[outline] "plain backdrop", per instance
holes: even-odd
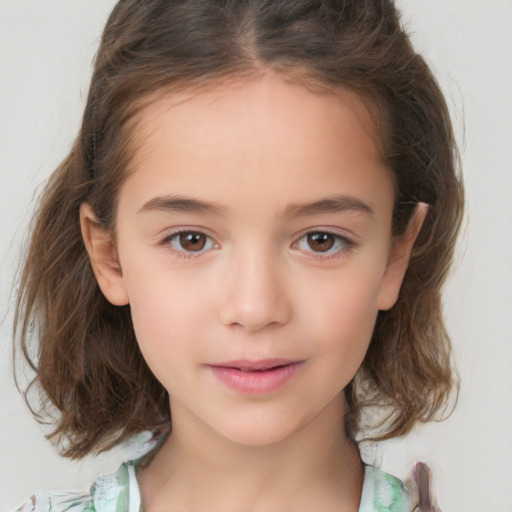
[[[512,371],[512,168],[510,156],[512,143],[512,0],[400,0],[404,21],[418,50],[427,57],[448,99],[461,147],[467,193],[467,226],[459,248],[456,269],[445,291],[445,312],[462,381],[459,404],[447,422],[418,427],[409,437],[383,443],[370,449],[370,462],[381,462],[385,470],[407,479],[414,460],[425,459],[433,468],[435,491],[445,512],[512,512],[509,487],[512,476]],[[122,448],[97,458],[72,463],[56,455],[13,386],[11,362],[12,279],[20,257],[20,245],[26,224],[30,221],[35,195],[45,180],[67,152],[78,129],[88,87],[92,61],[105,20],[115,1],[111,0],[0,0],[0,319],[0,510],[7,511],[39,489],[87,489],[97,475],[114,470],[126,453]]]

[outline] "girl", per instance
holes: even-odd
[[[356,439],[405,435],[419,421],[433,420],[445,407],[454,383],[450,362],[450,348],[440,311],[440,290],[449,267],[462,213],[462,184],[456,172],[456,151],[446,104],[424,60],[413,51],[392,2],[381,0],[336,1],[122,0],[115,6],[103,34],[80,133],[68,157],[52,176],[42,200],[24,270],[17,311],[17,336],[29,361],[29,331],[36,326],[40,345],[34,363],[44,411],[60,413],[50,437],[66,456],[76,458],[106,450],[139,433],[150,430],[155,436],[147,456],[124,464],[115,475],[99,478],[87,493],[38,493],[18,510],[234,511],[303,510],[340,511],[411,510],[401,482],[360,460]]]

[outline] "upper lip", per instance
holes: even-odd
[[[210,364],[209,366],[231,368],[249,371],[258,371],[265,370],[297,363],[300,361],[278,358],[274,358],[272,359],[248,360],[246,359],[234,360],[223,362]]]

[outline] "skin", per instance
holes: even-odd
[[[361,364],[369,344],[378,311],[388,309],[395,303],[414,241],[427,209],[420,204],[404,236],[392,239],[391,224],[395,185],[393,172],[384,165],[375,133],[362,102],[345,92],[319,95],[270,73],[251,81],[227,84],[187,96],[168,95],[145,109],[137,126],[138,144],[129,174],[120,192],[115,241],[96,224],[91,207],[82,204],[81,219],[84,238],[98,282],[105,296],[115,305],[130,304],[134,327],[141,350],[150,368],[169,392],[174,432],[139,479],[145,511],[200,510],[219,511],[318,510],[357,511],[362,487],[362,467],[357,450],[344,433],[344,389]],[[218,380],[210,366],[235,359],[256,360],[278,358],[301,362],[289,380],[271,392],[252,394],[237,392]],[[179,231],[195,234],[196,244],[180,238]],[[307,235],[323,233],[320,244]],[[177,204],[175,198],[197,201]]]

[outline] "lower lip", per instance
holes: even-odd
[[[229,388],[239,393],[252,394],[260,394],[269,393],[276,390],[289,381],[298,369],[301,363],[298,362],[263,371],[242,371],[236,368],[217,366],[209,366],[214,376]]]

